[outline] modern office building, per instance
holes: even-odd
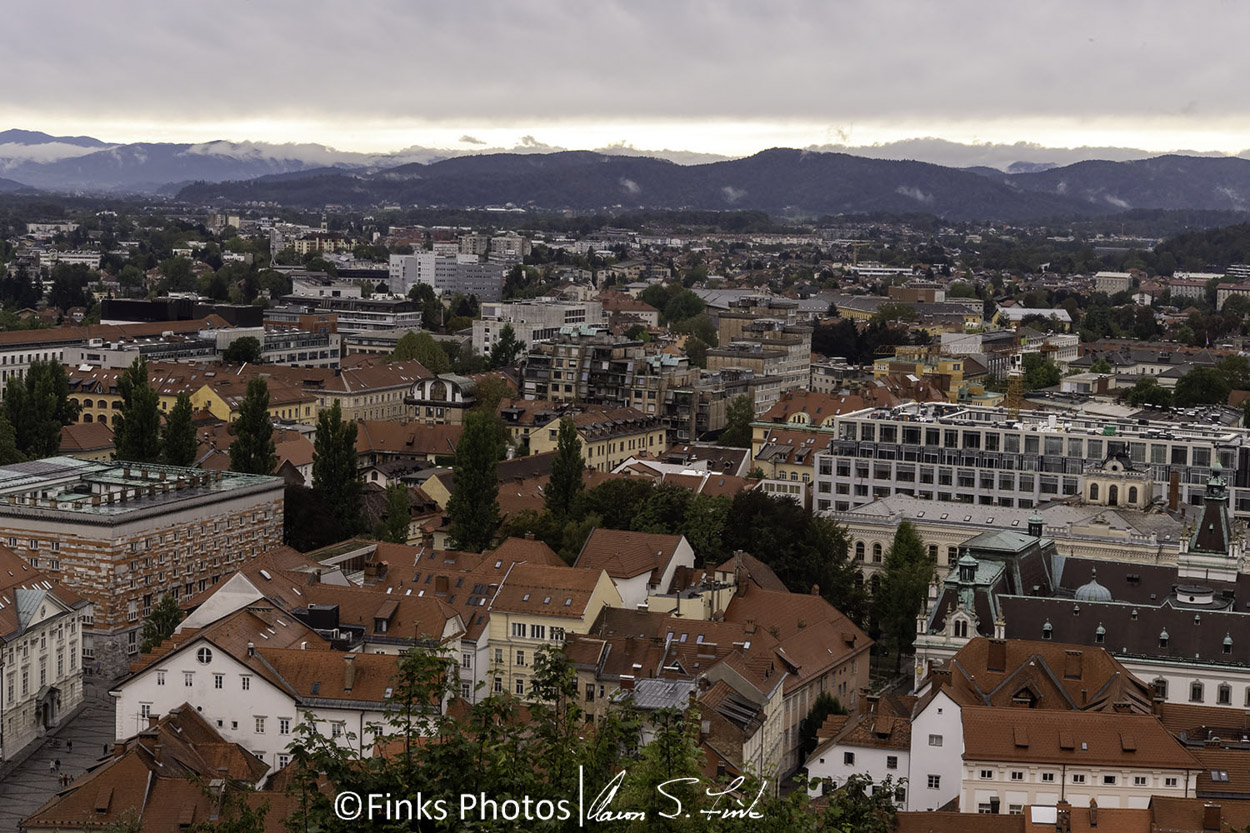
[[[814,509],[845,510],[898,494],[945,502],[1027,508],[1067,496],[1081,495],[1091,504],[1144,506],[1159,500],[1170,508],[1201,507],[1206,481],[1217,459],[1228,474],[1234,513],[1250,518],[1250,430],[1220,424],[1209,408],[1156,413],[1153,419],[1092,417],[1075,414],[1022,414],[1013,420],[1004,409],[941,403],[908,404],[890,408],[871,408],[840,415],[812,431],[829,436],[827,442],[816,441]],[[1122,479],[1130,474],[1134,482],[1095,484],[1096,478]]]
[[[540,298],[521,301],[482,303],[481,318],[473,322],[472,346],[476,354],[489,355],[504,327],[510,324],[518,340],[529,346],[555,337],[566,326],[606,324],[602,304],[596,301],[578,301],[570,302],[552,298]]]

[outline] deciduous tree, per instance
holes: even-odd
[[[451,536],[457,548],[471,552],[480,552],[489,545],[499,523],[497,464],[499,447],[499,429],[496,415],[476,408],[466,415],[463,432],[456,450],[455,479],[453,492],[448,502],[447,510],[451,521]]]
[[[182,619],[182,611],[176,599],[170,593],[164,593],[145,619],[143,625],[141,651],[146,654],[171,636]]]
[[[164,462],[170,465],[189,467],[194,465],[198,446],[195,429],[192,421],[193,407],[189,394],[183,391],[178,396],[175,404],[166,417],[166,421],[161,433],[162,451]]]
[[[751,424],[755,417],[753,401],[749,395],[743,394],[734,398],[728,406],[726,414],[726,426],[719,440],[719,444],[732,447],[745,448],[751,448],[752,432]]]
[[[916,618],[924,602],[926,591],[934,573],[934,565],[915,527],[909,521],[902,521],[897,528],[891,545],[884,559],[881,582],[873,602],[877,621],[895,657],[896,673],[899,669],[902,655],[911,652],[916,632]]]
[[[313,476],[313,488],[335,519],[340,539],[354,534],[360,528],[362,487],[359,479],[356,449],[357,423],[343,421],[340,403],[336,401],[332,406],[319,414],[314,447]]]
[[[117,388],[122,401],[121,409],[114,427],[115,458],[119,460],[150,463],[158,461],[161,453],[160,440],[160,420],[157,392],[150,387],[146,361],[138,356],[118,378]]]
[[[230,446],[231,470],[242,473],[264,475],[272,474],[277,464],[277,458],[273,432],[273,424],[269,412],[269,394],[267,384],[263,378],[257,377],[249,381],[244,399],[239,408],[238,416],[233,424],[234,438]]]
[[[544,495],[546,508],[562,521],[567,518],[576,500],[582,491],[585,466],[582,450],[582,445],[573,418],[566,416],[560,420],[556,450],[552,465],[551,476]]]

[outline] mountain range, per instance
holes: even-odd
[[[951,219],[1018,221],[1052,217],[1094,216],[1134,209],[1250,211],[1250,160],[1231,156],[1170,155],[1131,159],[1132,149],[1100,148],[1119,161],[1085,160],[1061,165],[1038,146],[954,146],[978,151],[987,163],[958,167],[832,151],[774,149],[735,159],[673,151],[649,153],[623,144],[598,151],[560,151],[526,136],[512,152],[410,148],[387,154],[349,153],[314,144],[279,145],[248,142],[111,144],[86,136],[54,136],[32,131],[0,131],[0,193],[28,188],[59,192],[164,194],[197,204],[273,203],[314,209],[333,204],[365,208],[382,204],[459,208],[498,205],[588,211],[606,209],[756,209],[776,214],[929,213]],[[1006,163],[1005,148],[1039,154]],[[898,154],[906,143],[859,150]],[[950,154],[953,143],[914,139],[912,149],[936,142]]]
[[[310,208],[333,204],[362,207],[390,204],[456,208],[496,205],[587,211],[603,209],[758,209],[774,214],[928,213],[954,220],[1024,221],[1055,217],[1099,216],[1134,209],[1246,211],[1250,204],[1250,159],[1167,156],[1123,162],[1082,162],[1058,168],[1039,167],[1012,174],[985,167],[962,170],[914,161],[879,160],[845,154],[775,149],[741,159],[686,166],[657,159],[575,151],[537,155],[495,154],[413,164],[372,172],[329,170],[305,172],[298,176],[264,177],[242,182],[192,184],[178,192],[179,199],[199,204],[272,203]]]

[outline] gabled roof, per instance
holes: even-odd
[[[0,545],[0,643],[11,641],[25,633],[42,601],[50,598],[54,604],[66,609],[75,610],[85,607],[90,603],[62,584],[34,568],[19,555],[7,547]]]
[[[114,448],[113,432],[106,422],[92,422],[90,423],[79,423],[63,426],[61,432],[60,453],[66,455],[105,450]]]
[[[1014,640],[996,640],[978,637],[965,644],[949,663],[949,678],[945,671],[936,679],[950,697],[960,705],[986,705],[1009,707],[1025,704],[1034,709],[1100,711],[1107,712],[1122,708],[1138,713],[1151,713],[1153,689],[1133,675],[1111,654],[1099,647],[1089,647],[1045,641]]]
[[[656,582],[663,574],[684,539],[679,535],[666,535],[599,528],[595,528],[587,539],[575,563],[575,567],[597,571],[604,570],[612,579],[630,579],[643,574],[649,575],[649,582]]]
[[[517,564],[508,574],[491,605],[492,610],[526,614],[578,618],[584,615],[603,571],[534,564]]]
[[[262,779],[269,767],[238,744],[227,742],[187,703],[168,712],[157,723],[124,742],[109,758],[87,770],[21,823],[24,830],[98,829],[120,823],[131,811],[138,811],[142,833],[165,833],[199,824],[212,824],[221,808],[206,784],[222,778],[224,790],[237,791],[241,799],[254,808],[269,804],[264,826],[267,833],[284,830],[283,821],[294,808],[294,800],[282,793],[252,792],[250,788]]]

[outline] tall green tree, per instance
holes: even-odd
[[[752,432],[751,424],[754,419],[754,407],[751,396],[745,394],[735,397],[730,403],[726,412],[726,426],[720,437],[719,444],[732,447],[745,448],[751,448]]]
[[[80,408],[69,400],[68,377],[62,365],[52,361],[37,361],[32,363],[24,377],[11,379],[5,389],[4,411],[9,423],[13,427],[15,443],[19,451],[30,460],[53,456],[59,453],[62,427],[72,423],[76,418]]]
[[[114,429],[115,456],[116,460],[151,463],[159,461],[160,455],[160,418],[157,392],[150,386],[146,361],[138,356],[127,369],[119,376],[117,385],[122,404]]]
[[[6,414],[0,409],[0,465],[7,465],[24,461],[27,457],[18,449],[15,432]]]
[[[445,373],[451,369],[451,362],[445,350],[428,332],[409,331],[396,342],[396,346],[390,358],[391,361],[408,360],[416,360],[428,370],[434,373]]]
[[[516,338],[515,331],[510,323],[504,325],[495,344],[491,349],[489,361],[491,369],[507,366],[515,363],[517,359],[525,348],[525,344]]]
[[[141,651],[146,654],[171,636],[182,619],[182,611],[176,599],[170,593],[164,593],[145,619],[143,625]]]
[[[262,346],[260,340],[252,336],[244,336],[232,341],[223,353],[223,360],[229,363],[237,364],[248,363],[258,363],[262,355]]]
[[[910,522],[902,521],[897,528],[891,545],[884,559],[880,587],[873,600],[876,619],[895,657],[895,672],[901,669],[901,656],[912,651],[916,630],[916,617],[922,608],[928,586],[933,577],[935,567],[920,536]]]
[[[359,478],[356,448],[357,424],[343,420],[340,403],[336,401],[331,408],[322,410],[318,417],[317,431],[314,443],[313,488],[324,505],[332,510],[341,538],[349,537],[359,530],[361,523],[361,506],[362,486]]]
[[[1158,384],[1157,380],[1151,377],[1146,377],[1139,380],[1124,393],[1124,398],[1127,403],[1134,406],[1147,405],[1166,407],[1172,404],[1172,392]]]
[[[1199,366],[1192,369],[1178,381],[1173,391],[1172,400],[1174,405],[1181,408],[1205,404],[1226,404],[1231,388],[1225,376],[1213,368]]]
[[[239,406],[238,416],[233,423],[234,437],[230,447],[231,470],[248,474],[271,475],[278,464],[273,433],[273,424],[269,412],[270,398],[266,381],[259,376],[249,381],[243,402]]]
[[[499,449],[499,429],[496,415],[476,408],[466,415],[463,432],[456,450],[454,490],[448,503],[447,509],[451,524],[451,536],[457,548],[471,552],[480,552],[489,545],[499,523],[497,462]]]
[[[386,498],[384,516],[381,522],[380,538],[391,543],[402,544],[408,543],[410,523],[410,499],[407,485],[397,482],[393,482],[386,488]]]
[[[584,487],[583,479],[585,468],[585,462],[582,453],[582,445],[573,418],[566,416],[560,420],[555,456],[553,460],[550,478],[544,496],[546,506],[558,519],[565,520]]]
[[[1061,372],[1055,363],[1039,353],[1027,353],[1023,356],[1022,365],[1024,389],[1029,390],[1050,387],[1058,384],[1062,376]]]
[[[168,414],[161,434],[162,454],[165,463],[171,465],[189,467],[194,465],[198,446],[195,429],[192,422],[193,406],[188,393],[182,392],[178,396],[174,406]]]

